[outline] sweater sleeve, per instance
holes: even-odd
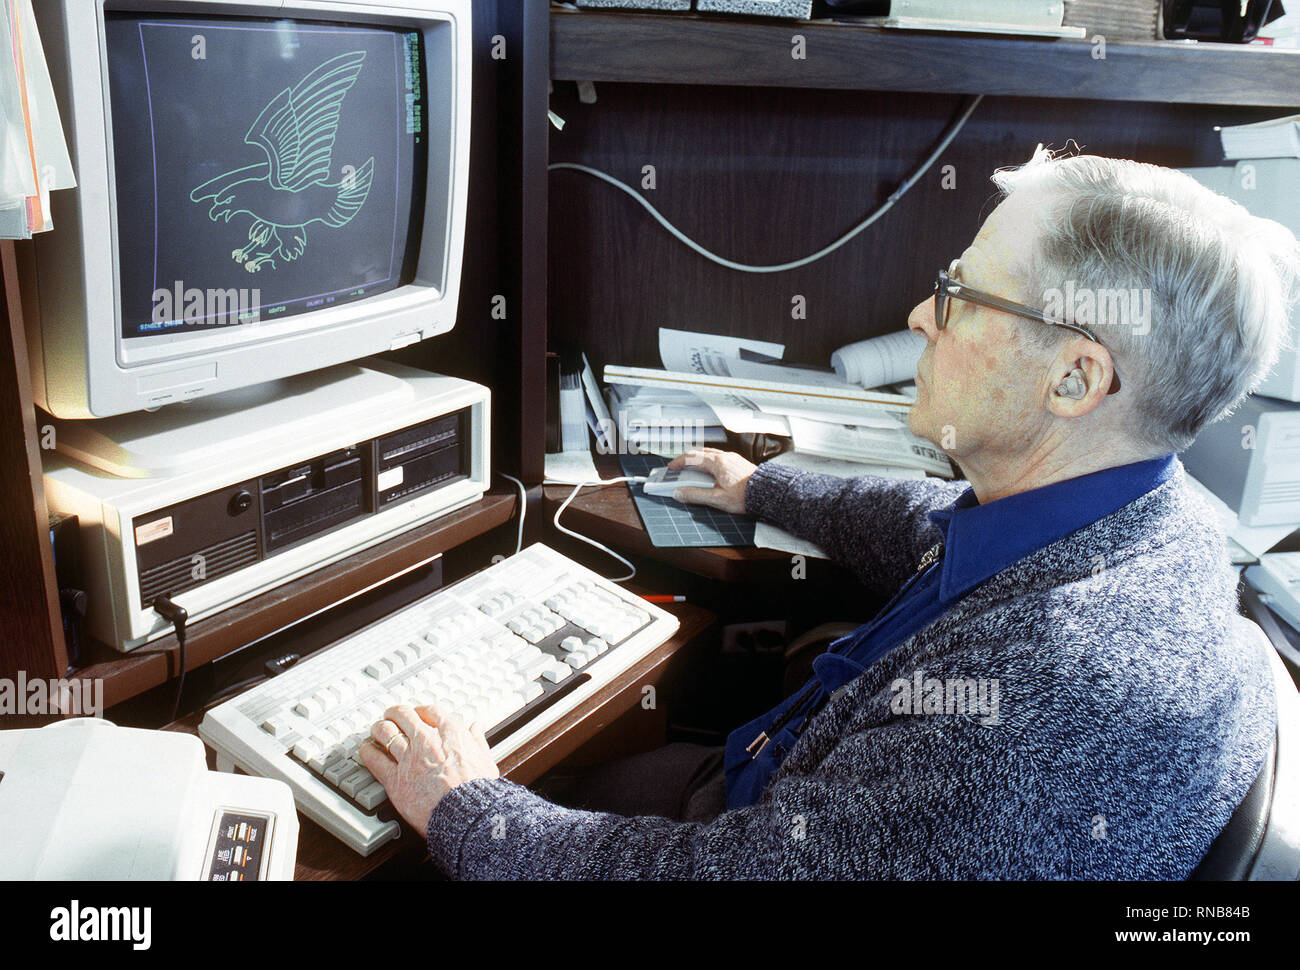
[[[869,476],[845,479],[765,462],[751,477],[744,493],[747,511],[823,548],[836,561],[851,569],[864,585],[887,596],[893,593],[914,571],[921,556],[939,537],[939,531],[926,517],[928,512],[949,506],[969,485],[965,481],[949,482],[937,478],[897,479]]]
[[[726,812],[710,823],[684,823],[656,817],[627,817],[562,808],[505,779],[471,781],[448,792],[431,817],[426,839],[434,862],[447,874],[459,880],[585,880],[1007,878],[1026,869],[1016,846],[1056,838],[1053,832],[1026,831],[1054,818],[1041,791],[1009,785],[1020,771],[988,772],[990,764],[1008,763],[1004,754],[983,750],[993,739],[989,730],[960,739],[916,720],[847,736],[815,775],[786,775],[755,805]],[[964,853],[941,852],[934,833],[944,831],[943,842],[965,847]],[[989,806],[1014,806],[1014,811],[990,811]]]

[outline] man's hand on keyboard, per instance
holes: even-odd
[[[687,468],[703,471],[715,478],[714,488],[701,488],[683,487],[678,490],[682,501],[706,505],[727,512],[742,515],[746,513],[745,500],[746,485],[756,466],[734,452],[727,452],[712,448],[705,448],[688,452],[674,459],[667,467],[671,470]]]
[[[482,730],[477,724],[467,727],[459,717],[441,708],[401,705],[386,710],[384,718],[371,727],[371,738],[360,747],[363,764],[383,786],[393,806],[423,837],[426,833],[431,815],[444,795],[459,784],[479,778],[494,779],[500,776]]]

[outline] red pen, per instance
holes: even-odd
[[[644,595],[640,598],[652,603],[682,603],[686,602],[685,596],[681,595]]]

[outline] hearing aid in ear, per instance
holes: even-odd
[[[1073,399],[1081,399],[1087,394],[1087,383],[1082,369],[1074,368],[1070,373],[1056,388],[1056,393],[1061,396]]]

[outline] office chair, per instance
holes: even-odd
[[[1277,706],[1278,723],[1275,736],[1262,767],[1250,789],[1189,878],[1196,881],[1295,881],[1300,879],[1300,695],[1270,635],[1248,619],[1239,616],[1242,642],[1265,648],[1273,674]],[[1267,630],[1271,617],[1258,616],[1262,606],[1249,590],[1242,597],[1248,611],[1260,618]]]

